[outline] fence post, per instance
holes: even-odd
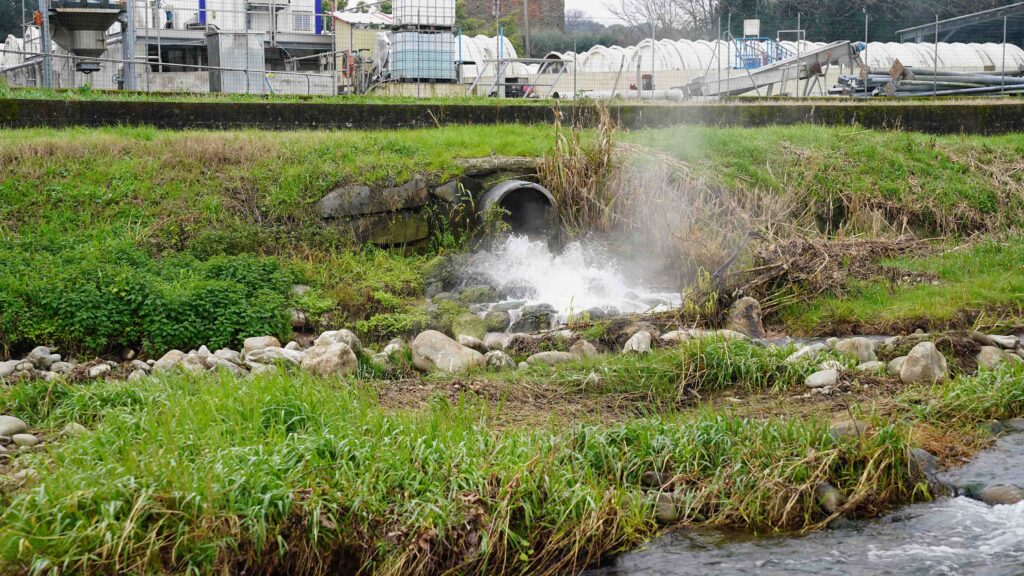
[[[52,49],[50,44],[49,25],[49,20],[47,0],[39,0],[39,9],[41,13],[43,22],[40,31],[40,36],[41,48],[43,52],[43,57],[42,80],[44,88],[53,88],[51,53]]]
[[[1004,16],[1003,21],[1002,51],[1001,74],[1001,94],[1005,94],[1005,80],[1006,68],[1005,64],[1006,54],[1007,28],[1007,17]]]
[[[939,24],[939,17],[936,11],[935,16],[934,43],[933,50],[933,92],[937,92],[937,79],[938,57]]]
[[[864,68],[865,66],[864,75],[865,73],[864,82],[864,95],[867,96],[868,90],[868,78],[870,75],[870,66],[868,58],[869,20],[867,10],[863,7],[865,32],[864,48],[863,52],[864,56]]]

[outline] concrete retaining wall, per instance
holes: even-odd
[[[280,130],[295,129],[381,129],[431,127],[441,124],[550,123],[554,121],[555,108],[539,104],[521,105],[505,103],[454,105],[427,104],[166,102],[87,101],[0,99],[0,128],[145,125],[171,129],[197,129],[256,128]],[[609,110],[623,128],[634,129],[680,125],[695,125],[748,127],[810,123],[826,125],[857,125],[868,128],[909,130],[933,133],[999,134],[1024,130],[1024,103],[1011,102],[958,104],[937,102],[861,103],[815,101],[811,103],[777,103],[638,105],[612,105]],[[566,104],[560,107],[566,121],[574,120],[592,126],[597,120],[596,107],[586,104]]]

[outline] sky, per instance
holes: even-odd
[[[565,0],[565,6],[567,10],[574,9],[585,11],[595,19],[605,24],[609,24],[619,21],[616,17],[607,10],[606,6],[608,3],[617,2],[617,0]]]

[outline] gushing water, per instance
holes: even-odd
[[[523,236],[512,236],[489,251],[478,253],[471,259],[469,269],[486,275],[503,288],[512,300],[522,299],[530,303],[548,303],[557,310],[562,322],[570,315],[596,309],[613,310],[622,314],[663,310],[679,306],[681,298],[678,293],[653,290],[644,285],[641,279],[624,272],[604,248],[595,243],[572,242],[560,254],[553,253],[544,241],[533,241]]]

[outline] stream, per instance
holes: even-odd
[[[1024,574],[1024,502],[1011,505],[992,506],[961,496],[908,506],[878,519],[854,522],[847,527],[798,536],[759,537],[733,532],[706,530],[680,530],[653,541],[642,549],[622,556],[608,566],[587,572],[586,576],[672,576],[718,574],[782,575],[801,574],[830,575],[960,575],[1007,576]],[[1014,484],[1024,486],[1024,433],[1018,431],[1000,437],[994,447],[980,454],[964,467],[943,472],[940,476],[957,486],[972,484]]]

